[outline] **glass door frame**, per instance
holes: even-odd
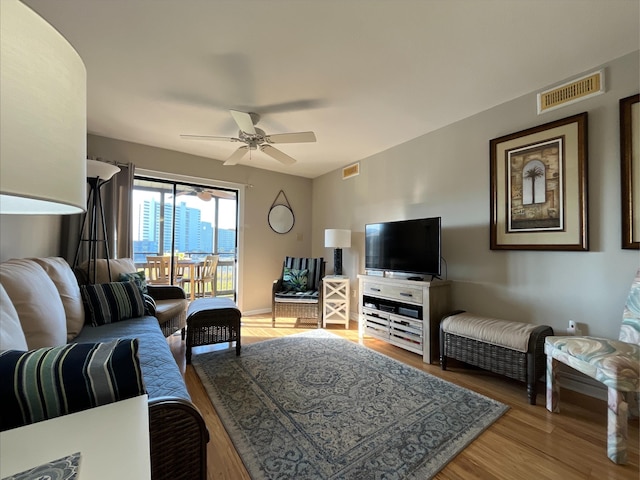
[[[249,185],[216,180],[155,171],[144,169],[136,169],[135,178],[145,180],[173,184],[173,194],[175,199],[176,189],[175,184],[225,190],[232,190],[236,192],[236,249],[234,270],[235,282],[235,300],[239,307],[242,308],[242,276],[243,266],[244,230],[241,226],[243,225],[245,194],[245,188]],[[172,208],[173,214],[172,223],[175,222],[175,208]],[[175,238],[172,238],[172,251],[174,251]],[[217,238],[217,224],[215,234]],[[175,237],[174,232],[171,236]]]

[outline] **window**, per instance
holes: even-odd
[[[171,274],[172,283],[179,283],[179,261],[185,258],[202,262],[207,255],[218,254],[219,258],[213,295],[236,297],[237,233],[238,191],[231,189],[175,182],[142,177],[136,177],[134,181],[133,202],[133,242],[134,260],[139,268],[147,265],[147,256],[169,256],[172,260],[173,270]],[[180,282],[188,293],[191,286],[188,282]]]

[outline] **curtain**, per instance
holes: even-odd
[[[95,221],[98,225],[96,242],[97,258],[107,258],[106,246],[108,246],[110,259],[119,258],[132,258],[133,254],[132,239],[132,197],[135,166],[130,164],[118,164],[121,170],[99,188],[107,235],[105,243],[103,233],[101,211],[97,208]],[[61,255],[72,265],[81,265],[89,259],[89,238],[91,215],[87,213],[75,215],[63,216],[62,221]],[[84,219],[85,224],[81,235],[80,230]]]

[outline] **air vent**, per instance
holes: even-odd
[[[570,82],[540,93],[537,96],[537,106],[539,114],[571,104],[605,92],[604,80],[604,69],[600,71],[587,75]]]
[[[359,175],[359,166],[360,166],[359,162],[358,162],[343,168],[342,172],[342,176],[343,180],[354,176]]]

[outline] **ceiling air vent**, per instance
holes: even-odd
[[[600,71],[586,75],[575,80],[546,91],[542,92],[537,95],[537,109],[539,114],[586,99],[587,98],[604,93],[605,89],[604,82],[604,69]]]
[[[361,163],[357,162],[349,166],[343,168],[342,172],[342,176],[343,180],[350,178],[354,176],[359,175],[360,171],[360,164]]]

